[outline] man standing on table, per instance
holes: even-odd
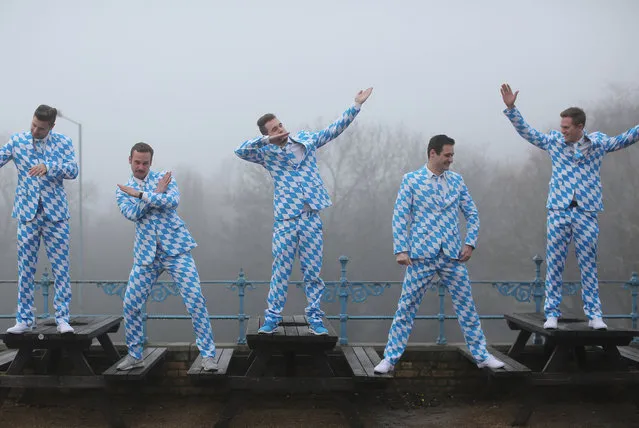
[[[406,347],[415,317],[428,286],[436,273],[450,294],[466,344],[479,367],[501,368],[505,364],[487,352],[485,338],[471,292],[471,286],[465,262],[471,258],[478,238],[479,224],[478,211],[461,176],[448,170],[453,161],[455,140],[445,135],[436,135],[428,142],[428,163],[419,170],[404,175],[396,200],[392,222],[394,250],[397,263],[407,267],[397,310],[389,334],[383,360],[373,369],[377,373],[384,374],[393,371]],[[467,235],[463,247],[460,237],[458,213],[460,209],[467,222]]]
[[[544,311],[546,318],[543,328],[556,330],[561,308],[563,277],[568,246],[574,237],[575,251],[581,275],[583,308],[592,329],[608,329],[602,318],[602,310],[598,287],[597,256],[599,227],[597,214],[603,210],[600,170],[603,157],[608,153],[625,148],[639,141],[639,125],[618,136],[611,137],[599,132],[588,134],[585,130],[586,116],[583,110],[577,107],[571,107],[561,112],[560,132],[552,131],[548,134],[541,133],[529,125],[514,105],[519,91],[513,93],[508,83],[501,86],[502,98],[507,108],[503,111],[521,137],[537,147],[548,152],[552,162],[552,169],[547,204],[547,241],[546,252],[547,264]]]
[[[320,301],[325,285],[320,277],[323,255],[322,223],[319,212],[332,204],[328,193],[320,176],[317,164],[317,150],[341,134],[353,121],[372,92],[372,88],[357,92],[355,103],[327,128],[317,132],[301,131],[292,136],[274,114],[265,114],[256,121],[262,136],[244,142],[234,153],[242,159],[262,165],[274,179],[274,219],[272,252],[273,256],[272,275],[265,313],[265,321],[258,332],[262,334],[272,334],[277,331],[287,296],[288,283],[296,252],[299,256],[308,304],[305,312],[309,322],[309,331],[316,335],[327,335],[328,331],[321,322],[324,315],[320,308]]]
[[[47,255],[53,272],[55,288],[54,303],[57,331],[61,333],[75,333],[70,324],[69,306],[72,296],[69,271],[70,258],[69,249],[69,213],[67,196],[63,186],[64,180],[76,179],[79,171],[71,139],[64,135],[52,131],[55,125],[58,110],[46,105],[40,105],[35,111],[32,119],[30,132],[15,133],[6,144],[0,148],[0,168],[12,159],[18,172],[18,182],[12,216],[18,220],[17,242],[18,260],[18,300],[15,325],[7,330],[8,333],[21,334],[32,330],[35,325],[33,309],[34,301],[34,280],[41,237],[44,242]]]
[[[202,356],[202,368],[207,371],[215,371],[218,367],[214,360],[216,353],[213,334],[204,296],[202,295],[199,276],[191,251],[197,245],[177,212],[180,196],[178,187],[170,172],[159,172],[150,171],[154,151],[147,143],[136,143],[131,150],[129,160],[133,174],[126,186],[118,184],[117,202],[121,212],[125,217],[135,223],[134,264],[130,275],[124,300],[125,338],[129,353],[117,367],[118,370],[130,370],[144,365],[143,358],[144,339],[142,323],[142,308],[147,299],[152,288],[162,271],[167,270],[179,290],[191,318],[196,336],[196,344]]]

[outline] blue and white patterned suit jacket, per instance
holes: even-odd
[[[531,127],[525,120],[517,108],[503,110],[505,114],[511,122],[520,136],[539,148],[548,152],[552,162],[552,171],[547,202],[547,209],[560,210],[567,209],[574,197],[578,204],[583,210],[596,212],[603,211],[602,192],[600,173],[602,159],[606,153],[611,152],[625,148],[639,141],[639,124],[626,132],[614,137],[598,132],[588,134],[584,133],[584,138],[590,140],[591,144],[587,151],[576,157],[572,148],[566,143],[562,133],[553,130],[548,134],[542,133]]]
[[[461,210],[467,222],[467,233],[465,244],[476,247],[480,222],[476,206],[461,175],[450,171],[443,172],[449,188],[443,198],[439,197],[436,185],[429,177],[429,171],[424,167],[418,170],[405,174],[400,187],[395,205],[392,223],[393,231],[394,253],[408,252],[411,259],[434,259],[441,250],[451,259],[459,259],[462,248],[462,242],[460,236],[458,211]]]
[[[261,136],[247,141],[235,150],[236,155],[245,160],[261,165],[268,170],[274,181],[274,220],[285,220],[297,217],[303,212],[305,203],[309,206],[311,210],[319,210],[329,207],[332,203],[319,172],[316,155],[316,150],[337,137],[349,126],[360,111],[360,106],[353,105],[342,114],[338,119],[325,129],[317,132],[301,131],[294,135],[289,137],[292,141],[302,144],[305,148],[305,153],[301,162],[295,163],[294,154],[286,152],[274,144],[270,144],[268,136]]]
[[[44,140],[43,150],[38,150],[34,147],[33,138],[30,132],[23,132],[12,135],[8,143],[0,148],[0,168],[12,159],[18,172],[18,181],[12,213],[12,217],[21,222],[27,222],[33,220],[37,213],[39,203],[41,202],[45,218],[55,222],[70,219],[67,197],[63,184],[63,179],[75,179],[79,171],[72,142],[70,138],[58,133],[50,132]],[[29,177],[28,170],[39,164],[46,164],[47,172],[43,177]]]
[[[134,261],[135,265],[152,265],[158,250],[170,256],[175,256],[189,251],[198,246],[183,221],[178,215],[176,210],[179,204],[180,194],[175,178],[172,179],[165,193],[154,193],[158,183],[165,173],[149,171],[144,186],[140,186],[132,176],[126,185],[143,192],[142,199],[130,196],[123,192],[118,188],[116,192],[117,202],[121,212],[125,217],[135,223]]]

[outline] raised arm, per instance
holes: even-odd
[[[480,223],[479,218],[478,211],[476,206],[465,183],[462,181],[461,185],[460,200],[460,207],[467,223],[467,233],[465,241],[465,244],[475,248],[477,243]]]
[[[614,137],[605,136],[603,145],[606,152],[612,152],[629,147],[639,141],[639,125],[636,126],[621,134]]]
[[[150,208],[148,202],[128,194],[123,191],[121,187],[116,190],[116,199],[119,208],[124,217],[131,221],[136,222],[142,218],[147,213]]]
[[[61,161],[55,163],[49,162],[45,163],[47,170],[46,175],[53,178],[74,179],[78,176],[79,170],[75,157],[75,153],[71,139],[67,137],[63,136],[61,137],[62,153],[63,157]]]
[[[503,84],[501,88],[501,92],[503,100],[507,108],[503,111],[511,122],[520,136],[532,144],[544,150],[547,150],[550,142],[550,136],[538,131],[529,125],[515,106],[515,102],[519,91],[513,93],[512,90],[508,84]]]
[[[156,189],[155,192],[142,192],[142,200],[149,203],[150,206],[156,208],[175,209],[179,206],[180,196],[179,189],[176,182],[172,177],[171,172],[166,172],[160,180]]]
[[[248,140],[243,143],[235,150],[235,154],[242,159],[251,162],[259,164],[263,164],[264,160],[264,149],[269,143],[269,136],[262,136],[252,139]]]
[[[367,88],[369,89],[359,91],[355,97],[355,103],[350,107],[336,120],[326,128],[323,130],[313,133],[313,138],[316,148],[320,148],[330,141],[334,139],[342,133],[353,121],[359,112],[363,103],[366,101],[372,92],[372,88]]]
[[[409,231],[411,220],[411,211],[413,203],[413,199],[411,187],[409,185],[407,176],[404,176],[398,192],[397,198],[395,203],[392,222],[394,254],[405,253],[409,252]]]

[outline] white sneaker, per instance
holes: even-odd
[[[130,355],[127,355],[124,359],[116,368],[121,371],[127,371],[135,368],[144,367],[144,361],[141,359],[137,359]]]
[[[59,333],[63,334],[70,333],[74,333],[74,329],[70,326],[68,322],[62,320],[58,322],[57,328],[56,328]]]
[[[489,354],[488,358],[482,362],[477,364],[478,368],[483,368],[487,367],[493,369],[497,369],[502,368],[506,365],[501,361],[497,359],[497,358],[490,354]]]
[[[589,319],[588,326],[591,328],[597,330],[606,330],[607,326],[604,322],[601,317],[597,317],[590,320]]]
[[[32,331],[34,327],[33,325],[31,326],[27,325],[25,322],[18,322],[12,327],[7,329],[7,333],[16,334],[22,334],[29,331]]]
[[[214,358],[212,357],[204,357],[202,360],[202,369],[205,371],[217,371],[218,369],[218,365],[214,362]]]
[[[547,318],[543,326],[545,330],[546,329],[557,329],[558,321],[557,317],[547,317]]]
[[[386,374],[393,371],[394,369],[394,365],[390,363],[387,359],[382,359],[378,365],[374,368],[374,373],[379,374]]]

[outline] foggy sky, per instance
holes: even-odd
[[[113,194],[116,182],[125,182],[130,173],[126,159],[132,143],[146,141],[156,148],[155,169],[193,168],[204,174],[217,168],[244,167],[232,152],[242,141],[257,135],[255,120],[265,112],[275,112],[290,130],[335,119],[351,102],[357,90],[371,85],[376,89],[357,120],[363,123],[380,123],[430,135],[446,132],[458,141],[457,157],[464,156],[464,147],[486,145],[496,163],[523,157],[531,149],[524,144],[501,113],[503,105],[497,88],[506,80],[522,92],[517,104],[531,123],[543,129],[558,122],[558,112],[569,105],[592,106],[607,94],[611,86],[635,85],[639,71],[639,58],[636,54],[636,27],[639,5],[637,1],[489,1],[473,3],[465,1],[291,1],[114,1],[97,3],[75,0],[61,2],[0,0],[0,50],[4,59],[0,72],[0,135],[28,129],[33,109],[40,103],[50,104],[84,125],[82,179],[96,184],[100,192],[98,199],[114,211]],[[77,140],[77,127],[60,118],[55,129]]]

